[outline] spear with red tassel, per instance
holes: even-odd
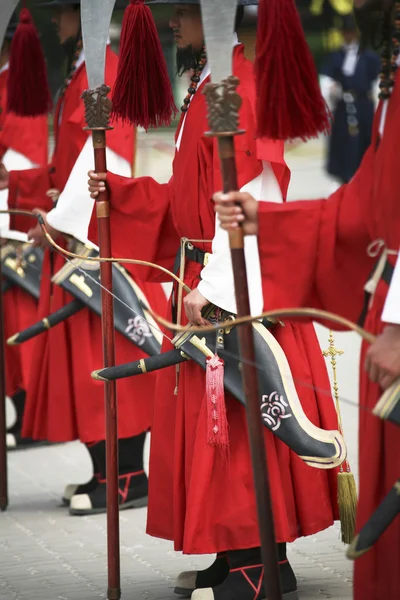
[[[257,53],[258,101],[258,130],[261,135],[274,139],[308,138],[325,129],[328,123],[325,106],[317,89],[317,79],[312,78],[315,70],[305,41],[300,22],[293,0],[261,0],[259,4]],[[208,60],[210,64],[212,82],[205,89],[209,111],[210,136],[217,137],[224,193],[238,190],[235,156],[234,137],[244,132],[239,130],[239,114],[241,99],[237,92],[239,80],[232,75],[232,35],[238,0],[200,0]],[[238,334],[241,358],[243,383],[246,400],[246,414],[255,488],[263,565],[265,574],[265,592],[268,600],[282,600],[276,548],[276,542],[264,438],[260,412],[260,399],[252,325],[240,326]],[[229,235],[238,317],[250,314],[250,303],[244,249],[244,233],[239,229]]]
[[[3,301],[2,278],[2,266],[0,261],[0,510],[5,511],[8,505],[8,484],[7,461],[6,430],[6,403],[5,380],[5,349],[4,326]],[[3,45],[8,25],[12,15],[18,3],[18,0],[2,0],[0,7],[0,51]]]
[[[154,23],[149,8],[144,6],[143,0],[131,0],[124,17],[121,35],[120,57],[117,81],[114,92],[114,112],[116,116],[137,125],[145,127],[168,123],[171,118],[172,94],[168,79],[161,76],[167,71]],[[115,0],[81,0],[81,14],[83,42],[88,80],[90,89],[83,93],[88,129],[92,131],[94,151],[95,172],[106,173],[106,131],[110,129],[112,102],[107,96],[110,89],[104,84],[106,47],[110,23]],[[107,381],[105,387],[106,443],[107,516],[108,576],[108,600],[117,600],[121,597],[120,576],[118,462],[117,402],[115,381]],[[112,263],[101,263],[100,270],[102,289],[102,323],[104,367],[115,366],[114,317],[112,287]],[[111,258],[110,207],[107,192],[102,192],[96,199],[96,208],[100,254],[102,258]],[[147,77],[147,66],[152,64],[153,74],[160,75],[161,79]],[[132,43],[130,36],[133,27],[137,33]]]

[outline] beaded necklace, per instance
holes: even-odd
[[[189,107],[189,105],[193,96],[196,92],[200,81],[202,71],[207,63],[207,57],[205,48],[203,48],[200,57],[198,64],[195,68],[191,69],[192,74],[191,79],[191,83],[188,89],[188,93],[184,99],[181,109],[182,113],[186,113]]]
[[[383,18],[383,45],[381,57],[382,57],[382,66],[380,76],[380,89],[379,100],[386,100],[390,99],[393,89],[395,83],[398,66],[397,62],[400,50],[400,0],[395,1],[395,9],[394,28],[392,25],[392,12],[386,12]]]

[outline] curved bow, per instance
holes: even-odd
[[[355,332],[368,343],[373,343],[376,339],[374,335],[370,333],[352,321],[332,312],[313,308],[297,308],[285,307],[264,312],[257,316],[250,315],[207,326],[179,325],[168,320],[149,309],[150,313],[158,323],[173,331],[180,332],[190,331],[194,333],[201,333],[236,326],[266,319],[298,318],[300,317],[328,321],[335,323]],[[43,217],[26,210],[9,209],[7,210],[0,210],[0,214],[17,214],[37,219],[48,242],[56,251],[68,258],[99,263],[106,262],[128,264],[134,264],[153,268],[165,273],[181,286],[188,294],[192,290],[176,275],[166,268],[152,262],[129,258],[110,258],[90,257],[77,254],[67,250],[58,245],[48,232]]]
[[[133,264],[153,268],[165,273],[175,281],[188,293],[192,291],[190,287],[185,284],[178,276],[166,268],[153,262],[130,258],[110,258],[90,257],[71,252],[58,245],[48,232],[42,215],[33,213],[34,212],[17,209],[9,209],[7,210],[0,210],[0,214],[12,214],[31,217],[37,219],[45,237],[49,244],[59,253],[70,259],[77,259],[85,262],[106,263],[110,263]]]

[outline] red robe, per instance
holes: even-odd
[[[226,400],[229,425],[230,451],[228,460],[206,442],[207,410],[204,396],[206,375],[198,365],[189,362],[181,366],[178,396],[173,395],[176,383],[174,367],[159,373],[153,427],[150,463],[150,488],[147,532],[152,535],[173,540],[177,550],[196,554],[252,547],[260,545],[244,409],[237,400],[227,394]],[[213,192],[222,188],[215,140],[205,137],[207,122],[205,98],[200,88],[193,99],[187,114],[180,150],[176,154],[173,166],[173,176],[168,184],[161,185],[150,178],[131,180],[111,175],[108,180],[111,196],[111,224],[118,252],[152,261],[172,269],[181,236],[199,240],[214,238],[215,216],[211,199]],[[336,516],[336,474],[310,468],[266,429],[267,452],[272,488],[276,530],[279,541],[291,541],[300,536],[315,533],[331,525]],[[298,389],[305,411],[316,425],[331,429],[338,427],[333,405],[324,394],[320,397],[311,390],[314,384],[318,389],[329,390],[329,383],[323,359],[312,326],[287,326],[276,333],[288,357],[295,380],[305,381],[311,386]],[[242,96],[241,126],[247,133],[236,138],[238,176],[240,188],[262,172],[261,159],[270,162],[285,195],[289,174],[283,162],[283,145],[267,142],[258,144],[255,139],[254,114],[255,101],[252,65],[244,58],[243,45],[234,52],[234,71],[241,81],[239,92]],[[193,289],[198,285],[201,266],[189,261],[184,282]],[[129,235],[132,225],[140,217],[142,224],[134,236]],[[161,273],[148,271],[147,277],[159,279]],[[210,252],[210,244],[204,244],[203,248]],[[166,341],[164,350],[171,348]]]
[[[0,159],[10,149],[20,153],[34,163],[41,166],[47,164],[48,158],[48,137],[47,116],[36,118],[22,118],[7,112],[7,90],[8,68],[0,74]],[[27,327],[36,320],[37,308],[37,301],[17,286],[13,286],[4,294],[5,332],[6,338]],[[6,362],[6,395],[13,396],[19,389],[26,389],[29,378],[34,343],[33,341],[20,346],[6,346],[5,358]]]
[[[400,242],[400,224],[398,134],[400,123],[400,87],[397,83],[389,104],[382,140],[378,130],[382,112],[382,106],[377,110],[372,143],[355,177],[326,200],[291,203],[285,206],[278,206],[267,203],[260,204],[259,246],[263,278],[265,309],[298,306],[312,306],[329,310],[356,321],[361,313],[363,302],[363,289],[376,260],[367,256],[366,247],[376,239],[384,240],[388,248],[398,250]],[[371,412],[381,393],[378,385],[371,383],[363,368],[366,349],[366,344],[362,348],[361,363],[359,448],[360,482],[357,528],[362,527],[399,477],[400,437],[398,428],[373,416]],[[398,598],[400,586],[400,517],[397,518],[373,549],[355,562],[355,600],[394,600]],[[366,329],[376,334],[382,331],[381,317],[388,286],[381,280],[365,322]],[[292,275],[289,280],[281,275],[289,270]]]
[[[25,412],[23,434],[33,438],[59,442],[79,439],[85,443],[105,439],[104,398],[104,385],[91,379],[91,372],[103,364],[100,318],[86,308],[70,318],[36,339],[32,378],[29,383],[27,401]],[[57,104],[54,121],[56,144],[52,164],[47,167],[26,172],[13,172],[10,179],[10,193],[16,206],[27,208],[42,206],[46,191],[52,187],[62,191],[90,132],[83,130],[85,123],[81,94],[88,86],[85,65],[77,69],[63,99]],[[147,375],[142,378],[127,379],[118,383],[119,437],[124,438],[139,434],[150,427],[156,375]],[[65,264],[64,259],[58,254],[46,251],[43,269],[41,296],[39,307],[39,318],[43,318],[72,300],[71,296],[60,287],[51,284],[50,277]],[[117,125],[107,135],[108,146],[116,153],[132,163],[134,148],[134,131],[130,128]],[[116,362],[121,363],[142,358],[144,354],[117,332],[116,337]],[[143,290],[154,308],[162,311],[165,303],[165,294],[160,286],[143,286]],[[106,83],[111,86],[115,80],[118,58],[108,47],[106,62]],[[32,191],[36,189],[36,195],[32,198]],[[59,116],[62,108],[60,123]]]

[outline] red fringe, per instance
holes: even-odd
[[[226,451],[229,447],[228,424],[226,410],[224,388],[224,361],[217,355],[207,358],[206,377],[207,424],[207,441],[209,445],[220,447]]]
[[[273,139],[287,140],[296,138],[309,139],[329,130],[329,112],[320,91],[317,72],[312,56],[306,41],[294,0],[259,0],[256,58],[257,104],[258,136]]]
[[[120,53],[117,77],[113,92],[113,117],[146,129],[170,124],[172,116],[177,112],[175,105],[166,63],[152,14],[148,6],[144,6],[144,0],[130,0],[130,4],[125,12],[122,27],[120,45]]]
[[[20,21],[12,41],[10,53],[10,65],[8,81],[8,91],[7,110],[19,116],[35,117],[45,115],[51,110],[52,102],[48,84],[46,64],[37,30],[28,9],[22,8],[20,15]]]

